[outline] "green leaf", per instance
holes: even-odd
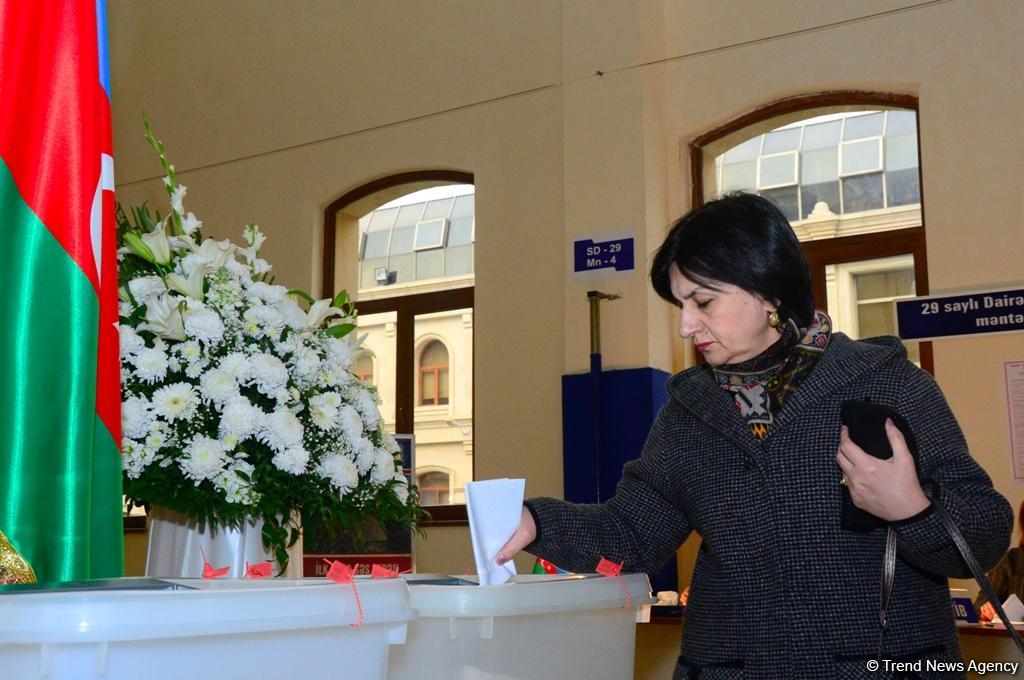
[[[315,302],[314,298],[307,293],[301,290],[295,289],[291,289],[287,291],[287,294],[293,296],[298,297],[305,300],[311,305]]]
[[[329,335],[336,338],[342,338],[356,329],[356,324],[339,324],[337,325],[331,326],[325,329],[325,332]]]

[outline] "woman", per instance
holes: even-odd
[[[693,530],[703,538],[692,582],[681,654],[674,678],[869,678],[869,663],[879,657],[879,586],[886,530],[858,533],[841,528],[842,485],[846,482],[855,505],[895,525],[898,536],[898,559],[881,659],[959,661],[960,655],[945,577],[967,575],[927,493],[940,499],[962,529],[979,561],[991,566],[1006,547],[1013,518],[1009,507],[968,452],[962,433],[933,379],[908,361],[900,341],[889,337],[857,342],[832,331],[828,317],[814,309],[808,266],[789,223],[773,204],[757,195],[735,194],[706,204],[679,219],[656,254],[650,277],[657,293],[681,309],[679,334],[692,340],[707,362],[672,377],[668,386],[670,398],[657,417],[640,457],[626,465],[614,498],[601,505],[576,505],[547,497],[526,501],[520,527],[496,558],[502,564],[523,548],[572,571],[593,571],[600,556],[624,564],[625,571],[655,572]],[[851,442],[838,416],[843,399],[867,399],[894,407],[911,423],[918,444],[920,477],[902,436],[893,426],[886,430],[895,455],[886,461],[873,457]],[[914,677],[882,672],[881,677]]]
[[[987,575],[1000,604],[1012,594],[1024,600],[1024,501],[1018,511],[1018,524],[1021,528],[1022,534],[1020,544],[1016,547],[1010,549]],[[996,612],[983,590],[979,595],[975,603],[981,621],[988,622],[996,619]]]

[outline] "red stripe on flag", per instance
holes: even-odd
[[[119,354],[119,337],[116,326],[118,315],[115,204],[115,196],[113,190],[103,190],[102,195],[102,224],[101,271],[99,295],[99,326],[96,407],[98,416],[120,447],[121,441],[121,404]],[[101,150],[112,157],[110,102],[104,95],[99,103],[101,142]]]
[[[107,100],[99,81],[96,0],[45,1],[27,0],[0,0],[0,155],[6,163],[23,199],[98,289],[98,278],[90,238],[90,210],[100,173],[101,152],[100,99]]]

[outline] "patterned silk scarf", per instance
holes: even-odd
[[[712,374],[720,387],[733,393],[736,407],[756,439],[763,440],[768,435],[775,416],[785,403],[797,390],[826,348],[832,332],[831,320],[824,312],[817,310],[813,321],[809,327],[800,329],[792,319],[784,323],[780,339],[761,354],[741,363],[711,367]]]

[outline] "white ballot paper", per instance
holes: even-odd
[[[502,585],[517,573],[512,560],[500,566],[495,563],[494,558],[518,527],[522,513],[525,479],[511,479],[507,478],[465,483],[466,504],[470,527],[475,561],[480,585]]]
[[[1024,620],[1024,604],[1015,594],[1011,594],[1003,604],[1004,611],[1011,622],[1019,622]],[[999,621],[997,616],[995,621]]]

